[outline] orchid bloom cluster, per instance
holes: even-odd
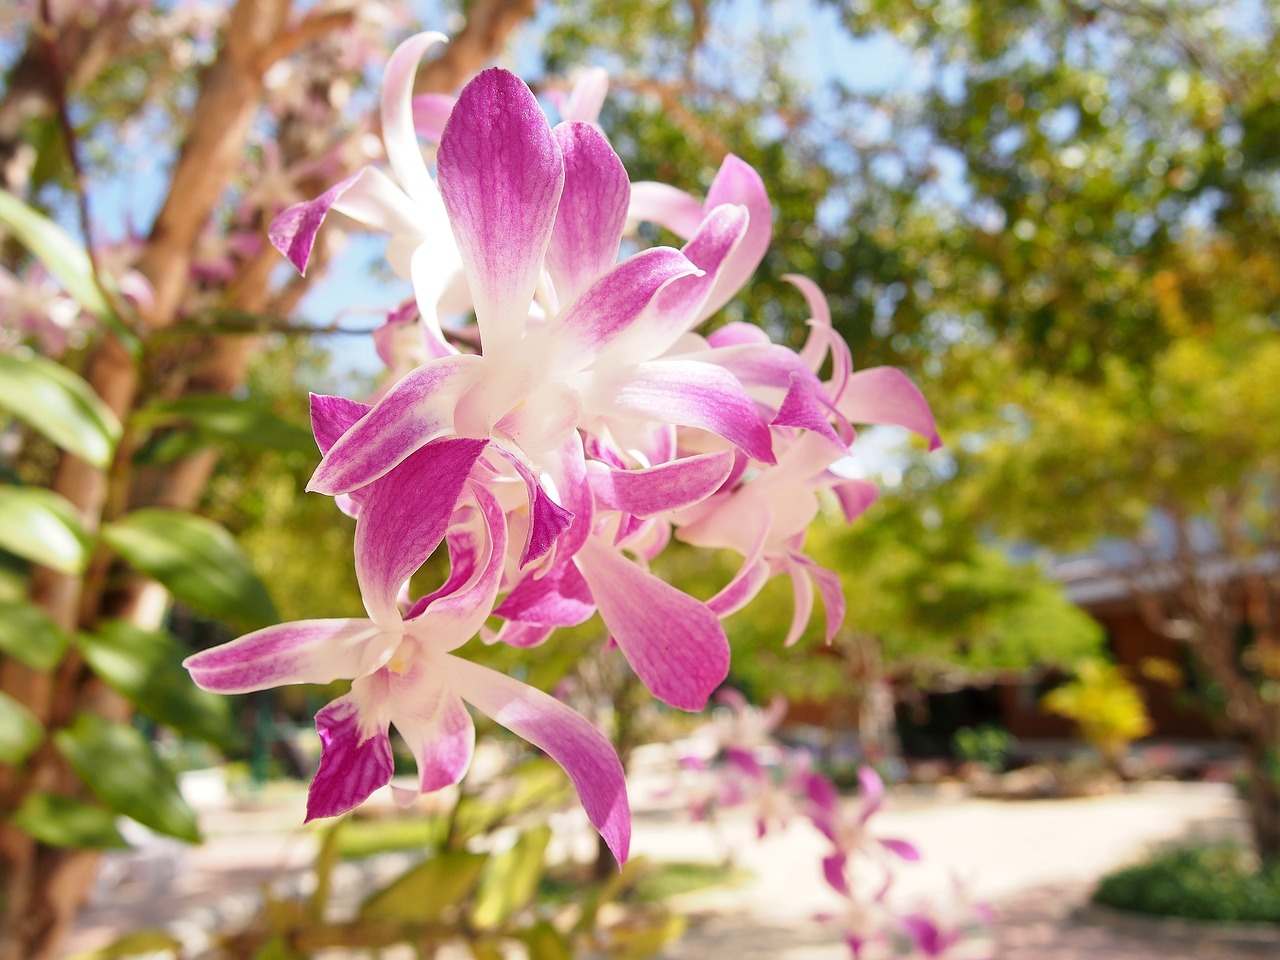
[[[885,786],[879,774],[869,764],[858,767],[859,792],[856,804],[845,804],[832,780],[813,770],[808,752],[787,748],[772,735],[786,714],[786,702],[778,697],[764,709],[753,708],[738,691],[725,688],[715,695],[723,709],[694,734],[693,741],[711,741],[710,754],[704,749],[681,759],[682,777],[694,820],[704,820],[713,811],[744,807],[755,820],[759,839],[772,831],[787,828],[794,819],[807,820],[831,845],[820,866],[824,880],[845,904],[839,912],[819,914],[816,919],[836,925],[854,960],[907,955],[933,958],[971,956],[975,947],[981,948],[980,934],[995,921],[987,905],[971,903],[958,883],[951,896],[937,902],[918,903],[903,911],[889,901],[898,865],[921,859],[920,850],[910,841],[873,834],[870,822],[885,804]],[[691,770],[697,778],[690,791],[687,775]]]
[[[804,556],[803,539],[823,491],[831,491],[852,518],[874,498],[874,487],[830,469],[849,455],[856,422],[901,424],[938,443],[930,407],[904,374],[885,367],[854,372],[816,284],[793,277],[813,316],[808,342],[799,353],[775,344],[753,325],[730,324],[705,337],[692,332],[746,284],[769,245],[772,209],[758,173],[730,155],[702,201],[664,184],[633,184],[605,136],[591,122],[603,95],[602,76],[593,71],[562,103],[572,118],[552,128],[527,85],[505,69],[486,69],[454,97],[413,98],[412,81],[421,58],[445,37],[427,32],[401,43],[386,66],[380,116],[388,170],[367,166],[314,199],[288,208],[272,224],[271,240],[304,271],[319,228],[333,210],[387,234],[389,266],[413,284],[413,306],[392,319],[390,333],[413,339],[412,361],[372,405],[335,396],[312,396],[312,426],[323,457],[308,485],[356,517],[354,560],[367,618],[300,621],[263,629],[186,661],[201,687],[231,694],[291,683],[352,680],[351,691],[318,712],[323,757],[308,798],[309,818],[348,811],[392,779],[391,725],[417,758],[418,789],[398,791],[402,800],[456,782],[468,768],[475,738],[467,703],[548,753],[567,771],[593,824],[621,862],[627,853],[631,821],[621,764],[605,737],[558,700],[459,655],[471,638],[529,648],[599,612],[612,640],[653,695],[677,709],[700,710],[727,676],[730,653],[721,618],[744,606],[774,574],[788,574],[795,588],[794,643],[811,617],[816,583],[831,638],[845,613],[837,578]],[[693,545],[737,550],[742,569],[718,595],[703,603],[653,575],[646,566],[674,536]],[[685,244],[620,253],[627,224],[647,220],[669,227]],[[410,577],[442,543],[451,561],[446,582],[421,597],[409,590]],[[473,310],[475,351],[460,350],[441,317]],[[422,140],[436,142],[433,178]]]

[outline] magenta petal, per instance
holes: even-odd
[[[859,818],[859,823],[864,823],[879,810],[883,803],[884,797],[884,784],[882,778],[871,765],[862,764],[857,771],[860,788],[859,794],[862,806]]]
[[[299,202],[285,209],[273,219],[268,229],[268,237],[273,246],[290,261],[300,274],[305,274],[318,232],[333,205],[352,184],[363,174],[363,170],[342,180],[312,200]]]
[[[511,621],[504,624],[495,635],[484,641],[488,643],[500,642],[516,648],[530,648],[538,646],[547,640],[556,628],[552,626],[524,623]]]
[[[788,426],[810,430],[824,437],[837,447],[843,450],[845,446],[829,422],[831,411],[823,402],[823,398],[815,394],[812,382],[793,373],[787,393],[771,425],[776,426]]]
[[[499,452],[510,462],[525,482],[529,499],[530,521],[519,564],[523,567],[547,554],[555,544],[558,537],[568,529],[574,520],[573,512],[556,503],[544,489],[528,464],[517,454],[498,448]]]
[[[721,204],[740,204],[746,207],[750,219],[745,235],[721,271],[714,288],[699,314],[700,318],[708,317],[731,299],[745,284],[762,260],[768,248],[772,230],[772,209],[764,184],[758,173],[749,164],[730,153],[725,158],[708,192],[705,206],[709,210]]]
[[[697,268],[680,252],[668,247],[654,247],[629,257],[598,278],[562,311],[553,330],[556,365],[570,371],[582,368],[639,320],[663,288],[674,281],[697,273]]]
[[[701,710],[728,673],[730,648],[718,618],[704,604],[640,568],[594,537],[583,546],[576,558],[607,627],[642,682],[658,699],[684,710]]]
[[[631,220],[653,222],[671,231],[682,239],[687,239],[695,233],[704,217],[704,205],[684,191],[664,183],[647,181],[632,183],[630,207],[628,215]]]
[[[475,736],[474,724],[464,704],[439,675],[433,675],[402,690],[396,690],[393,723],[415,758],[419,773],[419,788],[424,794],[458,783],[468,770],[474,750]],[[431,658],[429,665],[431,674],[448,669],[442,665],[449,662]]]
[[[417,134],[429,143],[438,143],[445,125],[456,101],[455,97],[446,94],[428,93],[414,96],[412,100],[412,111],[414,127]]]
[[[594,462],[589,466],[589,476],[597,508],[619,510],[637,517],[651,517],[668,510],[677,510],[700,502],[715,493],[727,478],[734,463],[734,454],[730,451],[689,457],[641,470],[616,470]]]
[[[452,430],[452,417],[457,398],[482,361],[476,356],[464,355],[440,359],[415,369],[396,383],[368,413],[332,445],[308,484],[307,490],[333,495],[350,492],[381,477],[426,443]]]
[[[531,576],[524,577],[494,611],[495,615],[506,619],[534,625],[571,626],[585,622],[595,612],[595,605],[586,582],[572,562],[565,561],[557,564],[543,576],[536,579]]]
[[[630,183],[622,163],[602,133],[588,123],[576,122],[559,124],[553,132],[562,152],[565,170],[564,185],[546,258],[546,265],[562,303],[568,303],[595,278],[609,269],[616,260],[628,208]]]
[[[819,566],[801,553],[793,553],[789,559],[789,566],[792,577],[797,580],[809,578],[816,584],[824,607],[825,623],[825,642],[829,645],[842,624],[846,610],[842,584],[837,574]],[[800,627],[801,633],[808,620],[806,612],[805,621]],[[809,605],[811,610],[812,595],[809,590]]]
[[[769,563],[762,561],[752,563],[744,563],[733,579],[714,596],[707,601],[707,607],[719,617],[725,618],[740,610],[759,594],[770,575]]]
[[[851,896],[845,872],[847,857],[842,853],[836,853],[823,858],[822,867],[824,878],[831,887],[843,896]]]
[[[619,863],[625,862],[629,850],[631,819],[623,768],[612,745],[595,727],[569,707],[544,693],[497,672],[459,658],[451,658],[448,668],[453,685],[462,698],[498,723],[545,752],[562,767],[571,779],[586,812]]]
[[[384,477],[367,487],[356,529],[354,551],[357,576],[368,613],[376,622],[399,624],[400,618],[396,601],[401,587],[441,543],[471,469],[489,442],[482,439],[440,438],[415,451]]]
[[[326,454],[338,439],[371,409],[370,405],[338,396],[321,395],[312,393],[310,397],[310,414],[312,429],[318,446],[322,454]]]
[[[184,662],[195,683],[204,689],[227,694],[248,692],[286,684],[305,683],[325,684],[366,675],[379,667],[389,656],[397,638],[384,633],[366,618],[298,621],[271,626],[188,657]]]
[[[919,389],[906,375],[896,368],[882,366],[864,369],[851,375],[844,391],[837,400],[838,409],[851,422],[857,424],[885,424],[905,427],[928,440],[930,451],[942,445],[929,404]]]
[[[322,744],[320,767],[311,784],[307,801],[306,820],[343,814],[367,799],[373,792],[390,781],[394,767],[390,743],[384,727],[366,738],[362,735],[359,709],[354,699],[349,695],[332,702],[317,713],[315,722]]]
[[[840,503],[843,512],[847,520],[852,521],[866,511],[879,498],[879,489],[873,482],[859,479],[852,479],[835,484],[832,488]]]
[[[439,187],[471,288],[485,353],[514,346],[521,335],[551,235],[564,179],[564,169],[560,151],[540,107],[525,83],[509,71],[493,68],[483,72],[464,87],[442,135],[437,158]]]
[[[755,459],[771,465],[775,462],[770,431],[757,410],[754,402],[736,378],[717,365],[691,360],[663,360],[640,364],[621,374],[611,401],[615,409],[658,422],[704,429],[724,437]]]
[[[918,848],[908,841],[894,838],[881,838],[878,842],[885,848],[902,859],[911,862],[918,862],[921,858]]]

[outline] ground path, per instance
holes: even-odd
[[[922,864],[904,870],[896,889],[905,900],[949,890],[955,876],[963,879],[971,894],[994,904],[1001,918],[995,955],[1016,960],[1242,960],[1260,955],[1177,938],[1142,936],[1079,921],[1074,914],[1097,875],[1142,855],[1152,845],[1199,836],[1240,835],[1241,807],[1225,785],[1155,784],[1137,791],[1084,800],[1001,802],[938,796],[896,795],[874,822],[877,834],[909,838],[927,854]],[[717,834],[647,799],[640,784],[633,851],[659,859],[719,859],[727,842],[737,850],[738,862],[756,874],[750,884],[687,895],[679,905],[692,917],[688,936],[664,955],[665,960],[845,960],[848,952],[812,916],[840,904],[819,876],[824,840],[803,822],[758,842],[746,818],[729,818]],[[109,941],[114,933],[148,924],[177,922],[191,927],[248,918],[262,883],[298,872],[313,855],[314,835],[290,828],[301,821],[300,797],[289,795],[247,810],[218,809],[205,814],[208,843],[191,849],[163,845],[148,851],[145,863],[118,861],[113,868],[120,882],[103,892],[81,921],[69,953]]]

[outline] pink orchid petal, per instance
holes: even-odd
[[[308,483],[307,490],[333,495],[350,492],[383,476],[417,449],[452,430],[452,415],[458,396],[473,377],[482,361],[478,356],[461,355],[439,359],[412,371],[395,384],[368,413],[332,445]]]
[[[356,529],[354,545],[356,573],[367,611],[375,622],[398,625],[401,620],[396,600],[401,587],[442,542],[471,469],[489,442],[482,439],[442,438],[422,446],[367,490]]]
[[[452,685],[461,697],[498,723],[545,752],[563,768],[570,778],[589,818],[619,862],[625,862],[629,850],[631,818],[622,765],[609,741],[584,718],[551,696],[497,672],[459,658],[450,658],[448,670]]]
[[[814,599],[813,583],[804,570],[788,565],[788,572],[792,580],[794,604],[792,621],[782,646],[788,648],[797,643],[807,627],[811,618]]]
[[[770,576],[770,569],[767,562],[758,561],[754,563],[744,563],[731,581],[714,596],[707,601],[707,607],[719,617],[725,618],[739,611],[758,595]]]
[[[714,348],[767,344],[772,342],[766,332],[753,324],[740,321],[733,321],[709,333],[706,338],[708,344]]]
[[[688,457],[640,470],[615,470],[594,462],[587,468],[597,508],[617,510],[639,517],[652,517],[666,511],[681,509],[700,502],[715,493],[728,477],[735,460],[733,451]]]
[[[671,231],[685,241],[694,235],[705,216],[703,204],[684,191],[664,183],[642,181],[632,184],[628,219],[632,221],[643,221],[652,222]]]
[[[577,121],[593,124],[597,122],[608,90],[609,76],[607,71],[599,66],[580,71],[567,97],[559,107],[562,121]]]
[[[573,626],[585,622],[595,612],[595,605],[586,582],[572,562],[565,561],[557,564],[541,578],[525,576],[494,610],[495,616],[532,625]]]
[[[448,94],[429,93],[416,95],[412,99],[412,110],[415,133],[429,143],[438,144],[445,124],[456,102],[456,98]]]
[[[522,332],[552,232],[564,179],[564,169],[559,149],[539,105],[523,81],[506,71],[491,67],[465,86],[442,134],[437,160],[439,185],[473,295],[485,353],[491,355],[503,349],[513,349]]]
[[[396,728],[414,756],[418,767],[420,792],[428,793],[458,783],[468,770],[474,750],[475,730],[471,717],[462,701],[446,682],[448,667],[452,659],[437,654],[428,656],[412,668],[414,675],[395,685],[391,715]]]
[[[705,207],[710,210],[721,204],[740,204],[746,207],[750,219],[746,233],[720,272],[713,290],[699,313],[699,320],[710,316],[731,299],[745,284],[759,265],[768,249],[772,231],[772,208],[762,179],[750,165],[730,153],[725,158],[708,192]]]
[[[347,812],[365,800],[376,790],[389,782],[395,768],[390,743],[385,728],[368,736],[361,730],[360,713],[355,697],[348,695],[332,702],[317,713],[315,723],[322,745],[320,765],[308,791],[306,820],[340,815]]]
[[[811,317],[810,321],[811,333],[801,351],[801,358],[811,370],[817,371],[827,350],[827,344],[824,339],[815,336],[816,328],[830,329],[832,325],[829,305],[825,295],[819,286],[808,277],[798,274],[785,274],[782,278],[798,288],[805,298]]]
[[[612,406],[617,413],[634,415],[658,422],[704,429],[723,437],[738,446],[752,458],[768,464],[775,462],[770,431],[743,387],[730,373],[713,364],[687,360],[665,360],[638,364],[604,380],[615,389],[599,406]]]
[[[844,515],[848,521],[854,520],[868,509],[879,498],[879,489],[876,484],[870,481],[858,479],[851,479],[835,484],[832,489],[839,501]]]
[[[841,582],[837,574],[819,566],[801,553],[793,553],[789,559],[789,565],[793,578],[810,579],[816,584],[824,607],[825,623],[825,642],[830,645],[843,622],[846,611],[846,606]],[[811,609],[812,599],[811,593],[809,604]]]
[[[844,896],[849,897],[851,893],[845,871],[847,856],[842,853],[835,853],[823,858],[822,865],[824,879],[834,890]]]
[[[896,368],[883,366],[859,370],[849,378],[846,388],[837,401],[838,410],[851,422],[857,424],[878,424],[902,426],[928,440],[930,450],[935,450],[942,444],[929,404],[919,389],[906,375]]]
[[[382,133],[388,162],[396,178],[410,196],[418,203],[432,203],[437,195],[436,187],[429,174],[417,138],[413,97],[413,85],[418,66],[425,53],[437,44],[448,42],[447,37],[437,32],[423,32],[410,37],[397,46],[388,61],[384,75],[381,100],[381,115]]]
[[[788,391],[777,413],[771,422],[771,426],[788,426],[810,430],[829,440],[840,453],[847,453],[847,449],[829,422],[832,410],[823,402],[824,398],[816,394],[812,383],[799,376],[792,374]]]
[[[526,461],[516,453],[498,447],[498,452],[511,463],[525,483],[528,495],[530,521],[519,564],[523,567],[545,556],[555,544],[557,539],[573,523],[574,513],[555,502],[544,489]]]
[[[501,643],[518,648],[531,648],[539,645],[546,641],[557,627],[543,625],[523,623],[511,621],[506,623],[494,634],[484,641],[488,643]]]
[[[718,618],[702,603],[638,567],[596,538],[587,541],[575,559],[587,582],[607,627],[640,679],[655,696],[673,706],[688,710],[701,710],[728,673],[729,647]]]
[[[857,777],[860,785],[859,796],[861,800],[861,811],[859,817],[859,823],[865,824],[882,806],[884,800],[885,790],[883,780],[874,768],[864,763],[857,769]]]
[[[333,445],[347,430],[372,409],[370,405],[338,396],[331,396],[311,393],[310,398],[310,416],[313,433],[321,453],[326,454]]]
[[[228,694],[249,692],[286,684],[305,683],[323,684],[363,676],[376,670],[391,654],[398,639],[395,634],[385,634],[377,625],[366,619],[301,620],[272,626],[189,657],[183,662],[194,682],[203,689]]]
[[[621,161],[602,133],[588,123],[561,123],[553,131],[564,158],[565,180],[545,263],[562,303],[569,302],[593,280],[611,267],[617,258],[630,195],[630,182]]]
[[[557,558],[571,558],[591,535],[595,514],[594,498],[588,482],[587,469],[582,438],[575,429],[556,455],[548,460],[548,470],[557,487],[563,506],[575,515],[570,527],[556,539]]]
[[[722,205],[711,211],[700,224],[697,231],[681,251],[700,272],[675,280],[660,291],[648,313],[615,348],[617,356],[630,351],[644,351],[639,355],[653,357],[666,353],[697,321],[701,309],[711,294],[722,270],[729,261],[748,228],[747,209],[737,205]]]
[[[305,274],[318,232],[331,209],[336,209],[365,224],[383,229],[394,234],[411,234],[417,232],[414,223],[404,212],[412,203],[401,189],[377,168],[365,167],[331,187],[314,199],[297,203],[287,208],[273,219],[268,229],[268,238],[274,247],[289,260],[301,274]]]
[[[562,311],[552,332],[556,366],[571,371],[583,368],[600,353],[621,337],[640,319],[661,291],[673,282],[698,272],[696,267],[680,252],[668,247],[653,247],[629,257],[598,278]]]
[[[908,841],[894,838],[880,838],[878,841],[883,847],[902,859],[911,862],[918,862],[921,858],[920,852],[916,846]]]

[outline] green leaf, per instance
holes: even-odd
[[[150,743],[136,729],[88,714],[80,714],[71,727],[55,733],[55,744],[90,790],[111,809],[159,832],[192,842],[199,842],[200,836],[194,813],[180,795],[173,774],[155,753]]]
[[[571,946],[565,936],[546,920],[542,920],[520,933],[519,938],[527,945],[529,960],[573,960],[574,954]]]
[[[178,957],[182,949],[182,942],[167,932],[160,930],[139,930],[127,934],[104,947],[74,955],[70,960],[125,960],[136,957],[147,957],[152,958],[157,954],[166,952]]]
[[[82,571],[87,561],[91,540],[84,530],[74,506],[62,496],[44,488],[0,485],[0,547],[18,556],[68,574],[75,574]]]
[[[457,851],[442,853],[419,864],[367,899],[360,908],[359,917],[363,919],[375,919],[413,923],[431,923],[439,920],[446,910],[462,902],[472,891],[489,855]]]
[[[0,221],[14,236],[49,272],[84,309],[98,317],[104,319],[114,316],[113,312],[95,282],[92,263],[84,247],[57,224],[7,191],[0,190]]]
[[[53,846],[91,848],[121,848],[129,846],[116,827],[116,814],[102,807],[90,805],[69,797],[46,793],[32,793],[27,796],[22,806],[13,816],[13,823],[37,840]]]
[[[510,849],[498,855],[489,857],[475,897],[475,905],[472,911],[472,921],[476,927],[483,929],[495,928],[530,901],[545,868],[545,852],[551,837],[551,828],[543,826],[532,829],[523,834]]]
[[[13,657],[34,670],[45,671],[52,669],[60,660],[69,642],[69,636],[57,626],[42,609],[29,602],[0,602],[0,652]]]
[[[124,621],[114,620],[103,623],[95,633],[83,633],[78,636],[77,643],[87,662],[96,674],[132,701],[143,714],[190,737],[227,746],[234,738],[227,698],[199,689],[182,666],[184,651],[176,639],[165,631],[146,631]]]
[[[222,527],[211,520],[178,510],[149,508],[136,511],[103,528],[102,538],[135,568],[159,581],[178,599],[200,612],[248,631],[276,622],[278,615],[265,587],[253,571],[247,557],[232,536]]]
[[[61,448],[98,467],[109,466],[121,434],[121,426],[119,420],[88,383],[61,364],[27,351],[19,353],[0,353],[0,405]]]
[[[160,425],[167,422],[184,421],[213,439],[231,441],[237,445],[263,449],[317,453],[315,442],[309,429],[278,416],[262,404],[218,395],[187,396],[174,401],[152,405],[138,414],[141,423]]]
[[[43,738],[44,729],[38,718],[24,706],[5,693],[0,692],[0,763],[15,766],[21,763],[40,743]]]

